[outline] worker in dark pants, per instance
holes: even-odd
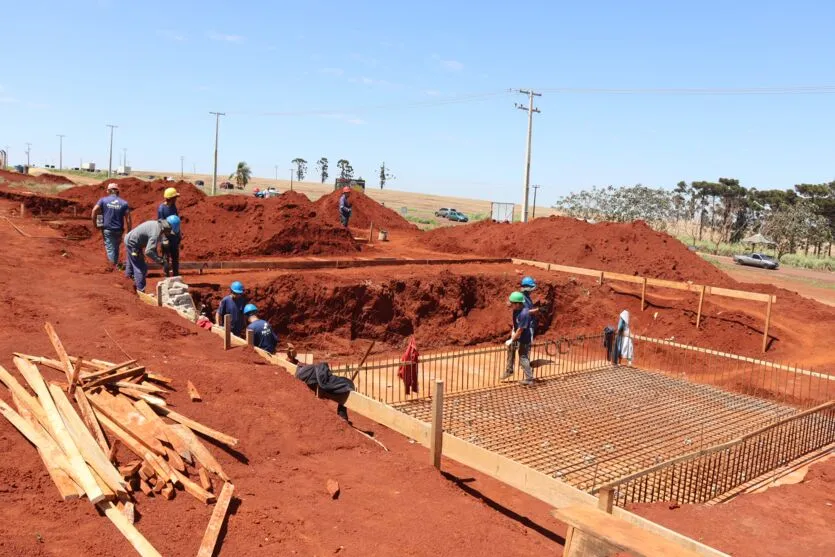
[[[112,270],[119,266],[120,248],[124,231],[132,229],[132,221],[128,202],[119,196],[119,186],[113,181],[107,188],[108,195],[98,200],[92,211],[92,219],[95,227],[101,230],[107,256]]]
[[[258,317],[257,312],[257,307],[250,303],[244,306],[243,312],[248,322],[247,329],[253,331],[253,345],[271,354],[275,353],[278,337],[273,331],[268,322]]]
[[[179,254],[182,235],[182,231],[165,238],[162,244],[162,256],[164,261],[163,270],[165,276],[179,276]],[[158,206],[157,215],[157,219],[165,219],[170,216],[179,216],[176,204],[179,194],[175,188],[169,187],[163,193],[164,201]]]
[[[287,351],[287,360],[297,366],[295,377],[302,381],[321,398],[326,398],[337,402],[337,413],[340,418],[349,421],[346,403],[351,391],[355,390],[354,382],[346,377],[336,376],[332,374],[328,363],[324,362],[313,364],[302,364],[296,357],[296,352],[291,344]]]
[[[127,253],[126,277],[134,280],[136,291],[145,292],[148,269],[145,257],[147,256],[159,264],[163,265],[163,261],[157,250],[157,246],[161,243],[163,236],[169,236],[179,231],[180,222],[178,216],[171,216],[166,219],[147,221],[139,225],[128,233],[125,238]]]
[[[342,190],[342,194],[339,200],[339,213],[342,226],[347,228],[352,214],[352,205],[350,199],[351,188],[346,186]]]
[[[534,278],[530,276],[526,276],[521,280],[520,287],[520,291],[523,295],[525,299],[524,303],[524,307],[529,310],[532,320],[532,324],[531,328],[532,332],[531,345],[532,343],[537,331],[537,315],[540,310],[534,303],[531,297],[531,293],[535,290],[537,286]]]
[[[234,281],[230,286],[230,294],[221,299],[216,314],[216,324],[222,327],[224,316],[230,314],[231,328],[231,333],[239,337],[243,336],[246,325],[246,321],[244,313],[244,308],[248,302],[245,296],[245,292],[243,284],[239,281]]]
[[[512,317],[513,331],[511,337],[506,343],[508,347],[508,357],[506,370],[501,379],[506,379],[512,376],[514,372],[515,353],[518,352],[520,366],[524,374],[521,384],[527,386],[533,384],[534,380],[529,357],[531,344],[533,336],[532,325],[532,318],[529,310],[524,307],[525,301],[524,295],[518,291],[512,293],[509,297],[513,312]]]

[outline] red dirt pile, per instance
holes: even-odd
[[[348,226],[359,228],[369,228],[372,222],[377,230],[418,230],[417,226],[407,221],[397,212],[383,206],[365,194],[357,191],[352,191],[350,200],[354,209]],[[314,204],[324,220],[337,226],[340,225],[338,206],[342,191],[337,190],[318,199]]]
[[[0,182],[15,183],[19,183],[26,182],[52,185],[73,184],[73,182],[65,177],[51,174],[31,175],[8,171],[0,169]]]
[[[733,280],[669,235],[655,231],[643,222],[592,224],[571,218],[554,216],[532,220],[528,224],[484,221],[470,225],[440,228],[427,233],[423,237],[427,245],[437,250],[452,253],[474,253],[487,256],[513,257],[678,281],[690,281],[714,285],[731,285]]]

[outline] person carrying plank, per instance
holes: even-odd
[[[253,345],[271,354],[275,353],[278,337],[273,331],[268,322],[258,317],[257,312],[257,308],[254,304],[250,303],[243,308],[243,312],[248,322],[247,330],[253,331]]]
[[[101,230],[106,253],[112,270],[116,269],[119,265],[120,247],[124,231],[132,229],[132,222],[129,204],[119,196],[119,187],[114,181],[107,186],[107,196],[99,199],[93,208],[91,217],[95,227]]]
[[[514,372],[515,354],[518,350],[520,366],[524,373],[524,378],[520,383],[525,386],[533,385],[534,379],[529,357],[533,334],[533,322],[530,311],[525,306],[525,295],[517,291],[510,294],[509,301],[512,307],[512,335],[505,343],[508,348],[507,368],[501,379],[506,379],[512,376]]]
[[[163,236],[169,236],[179,231],[180,221],[178,216],[171,216],[166,219],[158,220],[149,220],[139,225],[128,233],[125,238],[127,252],[126,277],[133,280],[137,291],[144,293],[148,271],[146,256],[161,265],[163,261],[157,251],[157,247],[161,242]]]
[[[221,299],[221,301],[216,312],[216,324],[222,327],[225,314],[230,316],[232,334],[241,337],[244,333],[246,322],[244,312],[244,308],[248,302],[244,294],[245,290],[243,284],[239,281],[234,281],[230,286],[230,294]]]

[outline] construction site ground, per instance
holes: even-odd
[[[388,454],[337,419],[332,402],[317,401],[302,384],[239,348],[224,353],[217,336],[139,301],[122,275],[105,271],[104,253],[97,238],[80,241],[61,239],[68,230],[53,223],[70,217],[17,218],[17,201],[0,200],[0,214],[13,217],[0,223],[0,293],[9,313],[0,330],[0,360],[10,368],[11,352],[50,353],[42,324],[51,321],[72,353],[120,362],[127,354],[172,377],[179,390],[168,399],[198,420],[242,439],[238,456],[212,448],[235,481],[240,501],[230,518],[220,554],[381,555],[554,555],[563,541],[564,527],[551,518],[546,505],[484,476],[445,460],[443,477],[430,466],[427,450],[357,416],[354,423],[390,447]],[[534,273],[541,285],[536,295],[556,300],[547,312],[545,339],[581,332],[599,332],[624,309],[632,311],[634,333],[835,373],[835,353],[821,346],[819,331],[835,323],[835,310],[768,284],[749,288],[777,295],[768,354],[760,353],[765,305],[715,296],[705,300],[701,328],[695,329],[697,294],[665,290],[648,291],[648,309],[640,311],[640,288],[505,263],[429,265],[417,263],[399,266],[290,270],[187,270],[183,276],[199,299],[215,304],[233,279],[242,280],[281,336],[319,358],[357,360],[372,339],[378,343],[374,354],[397,354],[410,333],[427,349],[501,343],[508,333],[509,310],[504,300],[521,276]],[[805,482],[741,496],[725,506],[670,508],[662,503],[637,508],[641,514],[733,555],[825,555],[835,553],[831,531],[834,466],[832,460],[812,467]],[[0,462],[0,555],[114,555],[129,552],[128,544],[98,519],[88,502],[62,503],[36,452],[7,422],[0,422],[0,452],[16,456]],[[194,555],[211,510],[184,496],[173,501],[143,500],[138,527],[164,555]],[[395,258],[459,260],[464,257],[530,256],[480,246],[469,252],[439,247],[461,239],[427,237],[417,230],[389,231],[390,242],[360,243],[353,253],[295,254],[280,261]],[[708,284],[711,277],[734,289],[744,287],[722,274],[694,267],[692,280]],[[204,403],[190,403],[184,391],[188,379],[204,394]],[[343,495],[332,501],[324,487],[327,479],[339,480]],[[672,266],[663,278],[685,278],[690,269]],[[628,272],[623,262],[608,260],[613,271]],[[557,252],[544,250],[539,260],[556,261]],[[236,259],[267,260],[265,256],[241,256]],[[354,228],[351,235],[362,238],[363,228]],[[500,230],[511,237],[518,228]]]

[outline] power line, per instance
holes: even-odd
[[[809,86],[746,87],[740,88],[719,88],[715,87],[703,88],[602,88],[568,87],[544,88],[540,91],[557,94],[575,94],[648,95],[786,95],[809,94],[835,94],[835,85],[812,85]]]
[[[216,116],[216,129],[214,151],[213,179],[212,182],[212,194],[213,196],[217,194],[217,163],[218,149],[219,127],[219,118],[221,115],[225,115],[225,113],[215,112],[208,112]]]
[[[524,110],[528,113],[528,125],[526,151],[526,161],[524,177],[523,201],[522,210],[522,223],[528,222],[528,217],[530,177],[531,153],[532,127],[534,113],[540,113],[541,111],[534,107],[534,97],[538,97],[542,95],[532,90],[518,90],[518,93],[528,95],[530,103],[526,106],[515,103],[515,107],[519,109]]]

